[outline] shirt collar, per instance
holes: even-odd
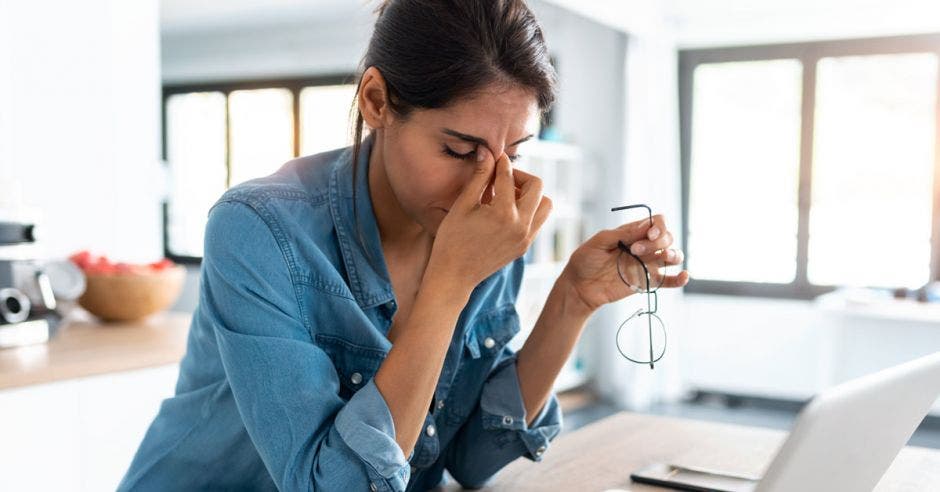
[[[348,147],[341,153],[333,164],[330,180],[330,207],[350,285],[351,290],[358,304],[365,309],[394,300],[394,293],[381,245],[381,240],[377,223],[373,210],[368,181],[368,167],[374,136],[370,134],[362,142],[357,162],[352,162],[353,146]],[[356,182],[352,183],[353,165],[356,169]],[[353,190],[355,186],[355,216],[353,205]],[[358,219],[361,241],[356,225]],[[371,261],[367,258],[367,253],[372,257]]]

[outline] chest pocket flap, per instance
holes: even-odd
[[[347,396],[361,388],[373,378],[387,355],[387,352],[382,349],[358,345],[336,336],[321,334],[316,334],[316,342],[327,354],[331,359],[338,374],[342,388],[348,390],[340,394]]]
[[[520,320],[514,304],[505,304],[481,315],[466,332],[465,345],[473,359],[477,359],[484,355],[496,355],[520,330]]]

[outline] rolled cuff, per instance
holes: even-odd
[[[483,429],[491,430],[514,430],[513,434],[525,444],[527,452],[524,456],[533,461],[540,461],[547,450],[550,442],[561,431],[562,417],[557,397],[553,392],[531,424],[526,423],[526,412],[519,383],[515,355],[500,368],[494,371],[482,389],[480,404]]]
[[[395,438],[396,434],[391,413],[384,398],[379,391],[373,380],[369,380],[362,388],[357,391],[337,414],[335,420],[335,427],[339,435],[350,449],[371,468],[369,473],[371,481],[370,490],[384,490],[403,491],[410,480],[410,466]]]

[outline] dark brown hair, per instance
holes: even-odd
[[[375,11],[378,15],[368,48],[360,64],[360,71],[352,111],[355,117],[353,132],[353,180],[356,180],[355,164],[359,159],[364,122],[356,104],[364,70],[375,66],[385,79],[389,108],[399,118],[405,121],[415,109],[443,108],[463,97],[468,97],[494,83],[520,85],[533,93],[542,114],[549,110],[555,98],[556,78],[540,25],[524,0],[383,0]]]

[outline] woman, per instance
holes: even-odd
[[[381,5],[356,95],[355,145],[290,161],[272,175],[231,188],[213,205],[208,218],[199,300],[174,397],[164,400],[121,485],[126,490],[260,489],[265,490],[425,490],[440,484],[445,468],[464,487],[480,487],[502,467],[521,456],[539,462],[561,427],[561,414],[551,386],[592,312],[632,293],[619,278],[615,265],[618,241],[646,248],[643,259],[666,254],[673,239],[660,216],[599,233],[577,249],[551,292],[535,328],[518,354],[505,345],[520,328],[515,306],[524,264],[522,257],[552,208],[537,177],[512,168],[518,144],[533,136],[529,130],[554,99],[554,76],[539,25],[522,0],[390,0]],[[666,280],[665,287],[681,287],[688,279],[686,272]],[[669,264],[682,263],[676,251]]]

